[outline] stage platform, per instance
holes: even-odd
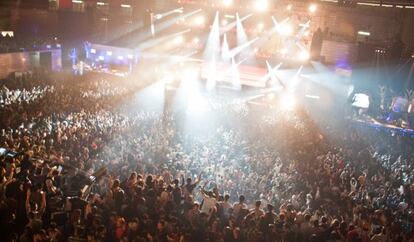
[[[358,116],[360,117],[351,118],[351,120],[354,124],[362,126],[369,127],[377,129],[380,129],[384,131],[388,131],[401,136],[409,136],[414,139],[414,130],[411,128],[406,128],[400,127],[396,125],[387,123],[384,121],[370,117],[371,116]]]

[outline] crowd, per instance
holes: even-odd
[[[14,95],[1,95],[5,104],[0,109],[1,143],[0,197],[0,233],[3,241],[258,241],[365,241],[413,241],[413,159],[411,139],[351,126],[347,123],[339,125],[318,123],[304,110],[263,112],[236,102],[225,105],[216,104],[212,114],[220,116],[222,123],[206,124],[207,133],[188,132],[181,124],[185,114],[165,110],[162,114],[132,109],[133,94],[138,91],[128,83],[96,80],[87,76],[79,77],[66,76],[54,81],[48,80],[33,89],[26,88],[26,83],[13,84],[13,79],[3,93],[22,93],[25,86],[27,95],[20,95],[17,102]]]

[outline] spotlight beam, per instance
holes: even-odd
[[[301,27],[296,36],[296,41],[299,41],[305,34],[307,28],[309,28],[310,20],[308,21],[304,24],[299,25],[301,26]]]
[[[242,46],[249,41],[243,25],[241,21],[238,13],[236,13],[236,22],[237,20],[236,28],[237,46]],[[249,54],[253,52],[252,49],[250,47],[246,47],[246,50],[241,52],[240,55],[241,58],[250,57],[252,57],[247,61],[252,65],[256,65],[256,62],[255,57]]]
[[[279,78],[276,77],[275,72],[281,67],[283,63],[282,62],[277,65],[273,68],[272,68],[270,64],[266,59],[267,70],[268,68],[268,73],[263,77],[262,81],[265,82],[270,78],[271,80],[275,82],[275,81],[279,82],[280,85],[284,88],[285,88],[285,85],[281,82]]]
[[[236,59],[232,58],[232,65],[231,69],[232,83],[233,88],[240,90],[241,86],[240,81],[240,77],[238,67],[236,65],[235,60]]]
[[[209,60],[216,57],[215,55],[219,54],[220,49],[220,45],[219,20],[219,12],[217,11],[212,25],[210,33],[208,34],[207,41],[205,45],[206,46],[204,50],[203,58],[206,60]]]
[[[202,60],[194,58],[189,58],[199,52],[197,51],[193,51],[183,55],[160,55],[159,53],[149,52],[144,52],[142,53],[142,57],[148,59],[166,59],[171,60],[175,63],[181,61],[188,61],[199,62]]]
[[[278,26],[278,23],[274,16],[271,16],[272,21],[275,27]]]
[[[179,56],[177,55],[165,56],[166,60],[167,59],[169,60],[160,67],[166,69],[171,68],[171,66],[178,63],[183,61],[190,62],[199,62],[199,59],[192,58],[190,57],[198,53],[195,51]],[[156,59],[160,57],[154,56],[155,60]]]
[[[296,44],[301,51],[306,51],[306,48],[299,42],[294,43]]]
[[[232,64],[230,68],[230,69],[227,70],[225,74],[226,75],[227,75],[233,71],[233,70],[238,68],[241,64],[247,60],[249,58],[245,58],[237,63],[234,63],[234,58],[232,58]]]
[[[242,52],[242,51],[250,46],[254,43],[260,38],[257,37],[253,39],[240,46],[236,47],[231,50],[230,51],[230,57],[232,58]]]
[[[202,11],[201,9],[197,9],[197,10],[187,13],[182,16],[178,16],[160,23],[155,27],[158,27],[154,30],[154,34],[155,34],[169,28],[176,23],[178,19],[184,18],[184,19],[194,15]],[[151,37],[152,37],[152,35],[151,31],[147,31],[136,38],[134,38],[134,40],[129,43],[137,45],[136,44],[141,42]]]
[[[228,35],[224,34],[223,40],[222,51],[221,49],[222,54],[222,58],[224,61],[228,61],[230,56],[229,51],[230,53],[229,46],[227,40],[227,36]]]
[[[288,17],[284,19],[279,23],[273,15],[272,17],[272,21],[274,25],[275,29],[276,28],[280,25],[282,25],[286,23],[291,19]]]
[[[238,21],[236,20],[228,24],[221,28],[220,33],[220,35],[222,35],[227,32],[231,30],[232,28],[236,27]],[[249,14],[241,18],[239,18],[240,23],[241,23],[246,20],[250,18],[250,17],[254,15],[253,14]],[[238,14],[237,15],[238,17]]]
[[[144,30],[144,28],[143,23],[137,23],[131,30],[129,27],[121,26],[117,28],[113,29],[111,29],[111,33],[109,35],[109,30],[105,29],[104,33],[100,32],[93,35],[88,38],[92,43],[95,42],[102,42],[103,38],[102,34],[105,34],[104,43],[109,44],[107,43],[111,44],[112,42],[121,40],[131,33],[137,33]],[[100,20],[105,21],[105,25],[108,25],[108,18],[104,18]],[[105,33],[108,32],[108,34]]]
[[[154,15],[155,20],[159,20],[163,18],[173,14],[176,13],[183,13],[184,8],[182,7],[180,8],[174,9],[163,13],[157,14]]]
[[[288,89],[293,91],[294,90],[295,90],[299,82],[298,77],[299,77],[301,72],[302,72],[303,66],[304,65],[301,65],[295,74],[292,79],[292,82],[288,84]]]
[[[149,38],[153,37],[155,33],[167,29],[173,25],[181,18],[186,18],[198,13],[203,10],[198,9],[197,10],[184,14],[185,15],[175,17],[159,23],[157,23],[157,32],[154,25],[150,26],[150,29],[145,29],[142,23],[138,23],[137,25],[133,26],[133,30],[126,28],[117,28],[109,35],[109,39],[107,39],[106,43],[110,43],[114,41],[118,41],[120,40],[131,47],[135,47],[137,43],[143,42]],[[178,8],[167,12],[175,11],[178,12]]]
[[[135,49],[141,51],[155,46],[165,41],[170,40],[175,37],[178,36],[182,35],[191,31],[191,29],[186,29],[186,30],[175,33],[170,35],[164,36],[160,38],[144,42]]]

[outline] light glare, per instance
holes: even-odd
[[[309,7],[309,12],[312,13],[316,12],[317,8],[317,5],[315,4],[311,4]]]
[[[180,35],[181,36],[177,36],[174,40],[175,43],[178,44],[182,44],[184,41],[184,37]]]
[[[296,105],[296,101],[294,95],[291,93],[286,93],[282,95],[281,94],[280,105],[281,109],[286,110],[292,110]]]
[[[304,60],[308,60],[310,59],[310,55],[308,51],[304,50],[300,52],[299,57],[301,60],[306,61]]]
[[[293,28],[290,24],[286,23],[282,23],[284,24],[280,24],[277,28],[278,33],[283,36],[288,36],[292,34],[293,32]]]
[[[194,22],[195,24],[200,26],[205,24],[205,17],[200,15],[201,16],[196,17],[195,21]]]
[[[268,7],[268,1],[266,0],[256,0],[255,3],[255,9],[258,11],[265,11]]]
[[[223,5],[227,7],[231,6],[233,3],[233,1],[231,0],[223,0]]]
[[[195,44],[198,44],[200,41],[200,39],[196,37],[193,39],[193,43]]]

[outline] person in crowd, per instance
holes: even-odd
[[[12,81],[0,90],[0,145],[0,233],[5,241],[247,241],[284,242],[315,241],[413,241],[414,229],[413,184],[414,180],[412,147],[413,141],[408,137],[394,136],[382,131],[353,126],[345,121],[336,123],[329,119],[320,128],[305,110],[300,109],[286,113],[264,114],[259,117],[257,111],[239,103],[229,104],[218,102],[212,111],[224,120],[218,129],[214,124],[206,124],[207,134],[182,130],[183,114],[167,110],[161,114],[138,109],[131,111],[131,104],[136,98],[137,87],[130,83],[60,75],[55,79],[34,72],[16,83]],[[234,123],[252,125],[255,129],[234,126]]]

